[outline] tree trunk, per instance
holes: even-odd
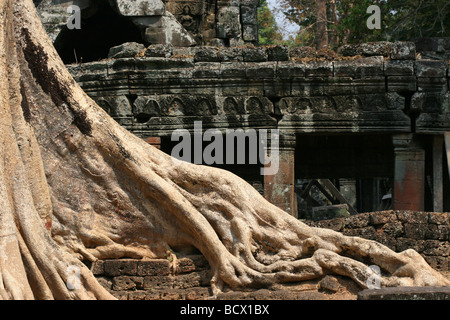
[[[214,274],[212,285],[216,294],[225,284],[233,288],[316,278],[331,272],[350,277],[363,287],[373,274],[363,261],[378,265],[383,271],[382,285],[448,285],[448,281],[427,265],[421,256],[412,250],[397,254],[377,242],[344,236],[331,230],[311,228],[269,203],[244,181],[230,173],[217,169],[178,162],[122,128],[88,97],[71,77],[54,49],[39,20],[31,0],[0,0],[0,122],[0,297],[7,299],[104,299],[113,298],[96,280],[82,260],[125,258],[162,258],[169,252],[186,252],[194,248],[202,252],[209,262]],[[78,270],[81,281],[79,286],[69,286],[74,270]]]
[[[316,35],[317,49],[323,49],[328,48],[329,42],[328,31],[327,22],[328,24],[327,13],[327,0],[317,0],[316,2],[317,18],[316,31]]]
[[[337,48],[339,45],[339,36],[337,30],[337,28],[339,24],[339,20],[338,16],[336,0],[331,0],[331,11],[333,27],[331,39],[331,45],[335,48]]]

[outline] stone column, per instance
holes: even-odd
[[[157,148],[157,149],[161,149],[161,137],[149,137],[145,139],[146,142],[151,145]]]
[[[278,172],[272,175],[264,175],[264,195],[266,199],[283,210],[295,217],[298,217],[297,200],[294,189],[295,179],[295,158],[296,136],[294,135],[280,134],[280,138],[278,150],[279,154],[279,168]],[[273,146],[270,146],[268,152],[273,152],[274,150]]]
[[[395,157],[394,190],[394,210],[424,211],[425,207],[425,150],[418,144],[416,136],[412,134],[399,134],[393,136],[393,141]]]
[[[341,179],[339,180],[340,186],[340,192],[347,200],[351,206],[355,208],[357,203],[357,195],[356,180],[354,179]]]
[[[444,139],[444,135],[438,135],[433,137],[433,208],[434,212],[443,212],[444,210],[443,205],[444,201],[443,184],[444,173],[443,172],[443,157]]]

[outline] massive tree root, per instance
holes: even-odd
[[[233,288],[269,285],[276,282],[300,281],[317,278],[330,272],[350,277],[362,287],[367,287],[367,280],[374,275],[368,265],[378,265],[383,272],[381,286],[405,286],[450,285],[448,281],[428,265],[421,256],[412,250],[396,253],[376,242],[342,235],[334,231],[309,227],[266,201],[246,182],[226,171],[179,162],[136,137],[116,123],[82,91],[66,70],[41,25],[31,0],[0,0],[0,122],[0,203],[0,298],[29,299],[108,299],[112,297],[97,281],[81,261],[127,257],[136,258],[151,258],[164,257],[168,251],[187,252],[193,248],[203,253],[209,262],[214,273],[212,284],[216,294],[226,285]],[[72,270],[78,270],[79,286],[69,286]]]

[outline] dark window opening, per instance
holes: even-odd
[[[99,61],[108,57],[109,48],[128,42],[144,43],[140,29],[134,25],[132,21],[125,17],[119,15],[112,9],[108,3],[103,3],[96,14],[86,19],[82,18],[81,25],[81,29],[76,29],[70,30],[66,25],[62,30],[55,41],[54,46],[65,64]]]

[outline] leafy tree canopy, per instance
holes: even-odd
[[[316,40],[323,31],[318,28],[318,12],[320,3],[325,2],[327,13],[327,31],[329,39],[329,47],[335,48],[342,45],[347,44],[376,41],[411,40],[426,37],[442,37],[449,36],[450,26],[450,2],[446,0],[360,0],[356,1],[344,0],[325,0],[321,1],[311,0],[280,0],[279,4],[280,8],[288,20],[301,26],[299,38],[303,41],[302,45],[314,45]],[[381,30],[371,30],[366,26],[367,19],[372,15],[366,11],[370,5],[378,5],[381,10]]]
[[[275,18],[271,10],[268,6],[267,0],[261,0],[260,5],[258,9],[258,18],[259,40],[259,45],[269,45],[278,44],[283,41],[283,37],[280,31]]]

